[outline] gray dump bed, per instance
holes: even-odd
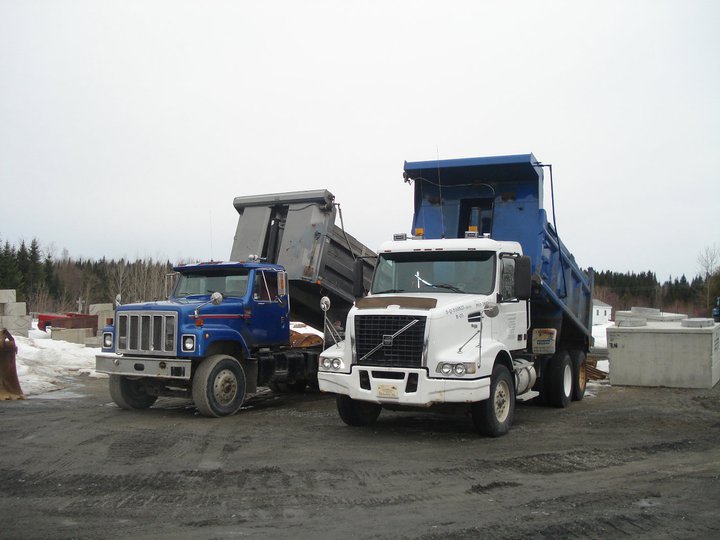
[[[329,313],[332,322],[339,320],[344,324],[347,313],[354,301],[352,290],[353,265],[356,258],[366,257],[364,276],[368,288],[375,262],[375,253],[334,224],[338,208],[334,201],[334,196],[326,189],[239,197],[234,198],[234,205],[239,214],[238,222],[231,254],[232,261],[243,261],[254,255],[283,266],[288,273],[291,301],[291,318],[318,328],[323,327],[323,314],[319,306],[322,295],[331,298],[332,307]]]

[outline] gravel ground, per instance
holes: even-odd
[[[332,396],[316,393],[273,395],[269,391],[250,400],[238,415],[219,419],[200,417],[188,401],[162,399],[148,411],[121,411],[110,400],[106,381],[77,376],[70,389],[18,402],[0,402],[0,538],[342,538],[500,539],[611,538],[720,538],[720,385],[710,390],[654,389],[590,385],[587,398],[563,410],[518,403],[511,433],[496,440],[477,436],[468,417],[422,413],[383,413],[372,428],[350,428],[339,421]]]

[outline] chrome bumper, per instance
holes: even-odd
[[[103,373],[137,377],[150,377],[189,380],[191,376],[192,361],[188,359],[172,359],[137,357],[121,356],[114,354],[98,354],[96,358],[96,371]]]

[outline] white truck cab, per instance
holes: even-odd
[[[347,318],[346,339],[327,348],[320,356],[318,377],[320,390],[338,394],[338,409],[342,419],[350,425],[366,425],[375,421],[382,408],[425,407],[447,404],[470,406],[476,425],[481,432],[495,436],[504,434],[510,426],[516,393],[528,392],[536,380],[532,362],[519,356],[527,347],[529,322],[527,301],[530,291],[530,265],[519,243],[493,240],[470,232],[466,238],[429,240],[401,235],[381,246],[369,295],[356,301]],[[518,374],[524,375],[522,386],[518,385]]]

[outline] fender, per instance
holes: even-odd
[[[238,343],[242,349],[245,358],[251,356],[250,351],[244,338],[241,333],[233,329],[220,325],[207,324],[200,328],[200,335],[198,335],[198,350],[202,356],[205,356],[206,351],[210,349],[212,345],[218,342],[231,342]]]
[[[481,360],[481,365],[480,369],[484,376],[491,376],[493,368],[496,363],[500,362],[508,368],[511,374],[513,371],[511,356],[508,350],[501,342],[492,340],[488,343],[482,343]],[[492,358],[492,362],[488,361]]]

